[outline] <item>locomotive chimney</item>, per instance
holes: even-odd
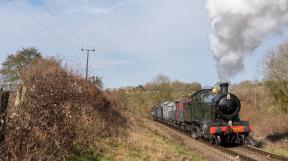
[[[229,84],[227,83],[221,83],[220,86],[221,93],[226,94],[228,94],[228,88]]]

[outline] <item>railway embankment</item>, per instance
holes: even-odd
[[[188,148],[189,150],[193,151],[204,159],[207,160],[211,161],[228,160],[238,160],[238,157],[225,153],[220,150],[203,143],[196,140],[194,140],[190,137],[174,129],[170,128],[166,125],[164,125],[158,122],[154,121],[150,119],[144,118],[143,123],[152,131],[157,134],[170,139],[176,141],[183,146]]]
[[[5,124],[5,138],[1,144],[0,150],[1,150],[0,160],[28,161],[29,160],[66,160],[75,161],[81,160],[85,161],[96,160],[114,160],[135,161],[147,160],[151,161],[166,160],[206,160],[197,153],[185,146],[151,130],[146,124],[141,122],[141,116],[135,111],[129,110],[131,106],[125,101],[124,97],[113,92],[106,92],[100,89],[89,81],[83,79],[72,71],[62,67],[59,61],[52,59],[43,59],[25,69],[21,75],[21,79],[23,82],[16,91],[10,93],[9,105],[4,114]]]

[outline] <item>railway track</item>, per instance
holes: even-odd
[[[277,160],[284,161],[288,161],[288,158],[283,156],[278,155],[267,152],[253,147],[245,145],[231,148],[232,147],[226,148],[227,147],[222,147],[211,145],[220,150],[228,153],[232,155],[237,156],[240,160],[257,161],[266,161],[264,160],[271,161],[279,161]]]
[[[288,161],[288,157],[286,157],[282,156],[267,152],[257,148],[247,145],[245,145],[237,147],[225,147],[213,145],[206,141],[202,139],[200,139],[196,141],[198,141],[206,145],[214,148],[222,152],[229,154],[230,156],[234,156],[234,159],[228,159],[231,160],[237,160],[256,161],[272,161],[276,160],[275,161],[281,160],[279,161]],[[161,121],[157,120],[157,122],[169,128],[185,135],[191,137],[188,133],[178,129],[171,125],[165,123]],[[150,118],[146,118],[148,119],[153,121],[154,120]]]
[[[248,150],[253,151],[257,153],[261,154],[269,158],[280,160],[288,160],[288,157],[286,157],[282,156],[267,152],[257,148],[253,147],[253,146],[246,145],[242,147]]]

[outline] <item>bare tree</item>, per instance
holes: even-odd
[[[270,90],[271,93],[274,97],[278,103],[280,103],[283,110],[288,111],[288,43],[285,43],[280,45],[275,49],[271,51],[265,56],[264,61],[264,73],[266,80],[266,85]]]
[[[158,74],[160,75],[155,76],[153,79],[152,85],[153,83],[155,86],[155,90],[159,92],[156,96],[156,98],[155,98],[159,103],[164,101],[171,100],[172,100],[172,90],[170,84],[171,82],[169,77],[163,74]]]
[[[287,44],[283,44],[278,47],[278,48],[271,51],[269,53],[266,57],[265,62],[265,69],[266,77],[268,77],[270,79],[283,81],[281,80],[288,80],[288,42]]]
[[[153,78],[153,83],[158,84],[169,84],[170,82],[170,78],[167,76],[163,74],[160,74],[156,76]]]

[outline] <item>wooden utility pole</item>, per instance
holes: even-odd
[[[81,51],[86,51],[87,56],[86,69],[86,73],[85,78],[88,79],[88,74],[89,62],[89,58],[90,52],[95,52],[95,49],[87,49],[81,48]]]

